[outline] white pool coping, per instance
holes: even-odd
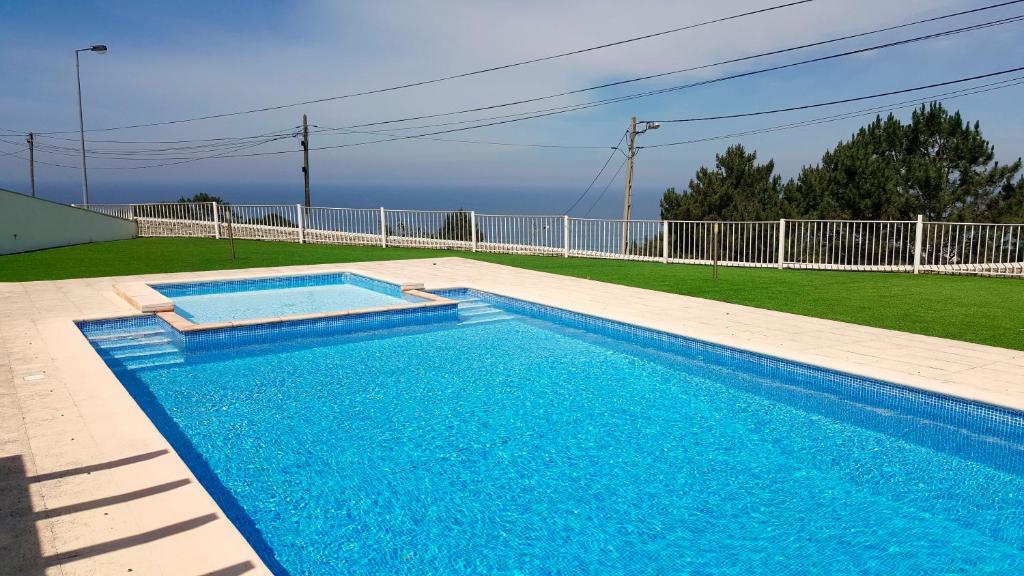
[[[72,321],[138,314],[138,310],[113,290],[116,284],[193,281],[311,273],[350,272],[398,284],[422,283],[427,290],[465,287],[652,328],[689,337],[977,401],[1024,410],[1024,352],[836,322],[456,258],[355,263],[0,284],[0,406],[0,452],[6,489],[22,474],[30,509],[23,516],[0,516],[0,533],[12,542],[14,573],[85,574],[132,573],[197,574],[267,574],[266,567],[76,328]],[[11,532],[20,524],[33,524],[35,531]]]

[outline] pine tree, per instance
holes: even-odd
[[[950,114],[939,102],[915,110],[908,124],[903,124],[891,114],[884,120],[879,117],[824,155],[819,165],[804,168],[795,182],[786,186],[784,198],[795,214],[805,217],[861,219],[912,219],[921,214],[932,221],[960,221],[1014,218],[1024,201],[1017,197],[1024,192],[1020,179],[1014,180],[1021,169],[1021,160],[1004,166],[994,161],[994,148],[983,136],[978,123],[965,122],[958,112]]]
[[[757,220],[778,219],[782,214],[781,196],[782,190],[782,178],[774,173],[774,162],[770,160],[763,164],[758,164],[756,152],[748,153],[742,145],[737,144],[729,147],[723,154],[716,155],[715,169],[700,167],[694,179],[690,180],[688,190],[678,194],[673,187],[666,191],[661,201],[661,215],[663,219],[674,220]]]

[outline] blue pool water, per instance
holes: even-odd
[[[457,315],[437,313],[428,324],[410,325],[410,316],[380,318],[396,327],[352,333],[320,324],[286,334],[223,331],[206,339],[181,338],[154,320],[85,324],[82,328],[130,392],[274,571],[290,574],[594,574],[799,575],[1024,574],[1024,416],[600,321],[579,322],[579,318],[476,293],[450,293],[463,300]]]
[[[207,323],[236,320],[286,316],[322,312],[329,312],[398,305],[422,300],[413,296],[403,295],[397,286],[348,273],[240,280],[156,285],[154,289],[173,300],[177,314],[195,323]]]

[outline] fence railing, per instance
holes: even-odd
[[[925,223],[922,236],[921,267],[930,271],[958,273],[974,273],[998,275],[1024,275],[1024,224],[1014,224],[939,223]]]
[[[476,239],[474,251],[544,255],[564,255],[565,234],[564,217],[558,216],[487,215],[470,213],[470,217],[475,224],[473,228],[473,235]]]
[[[225,237],[229,226],[234,238],[293,242],[412,247],[573,257],[584,257],[732,266],[931,273],[1024,276],[1024,224],[993,224],[926,222],[922,219],[902,221],[792,220],[745,222],[580,219],[563,216],[477,214],[471,211],[435,211],[309,207],[298,205],[227,205],[212,203],[152,203],[148,204],[88,205],[90,210],[138,222],[139,236]]]
[[[823,220],[794,220],[785,222],[784,263],[785,267],[827,269],[877,271],[913,271],[915,260],[916,221],[845,221]]]
[[[780,221],[740,222],[667,221],[668,241],[667,251],[669,262],[702,264],[717,261],[724,266],[774,267],[779,265],[779,254],[778,247],[780,228]]]

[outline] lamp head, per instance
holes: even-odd
[[[106,45],[98,44],[99,45],[94,45],[89,48],[90,51],[102,54],[107,52],[107,47]]]

